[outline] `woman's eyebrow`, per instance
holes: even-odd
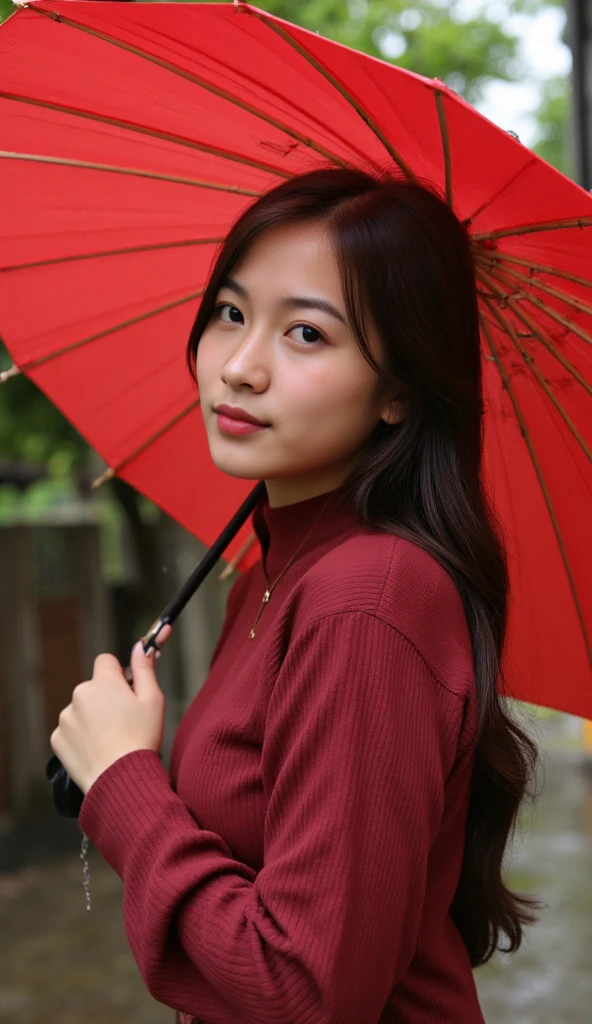
[[[347,326],[347,322],[343,316],[337,308],[327,300],[308,296],[286,296],[279,301],[280,308],[288,309],[301,308],[315,309],[327,313],[337,319],[338,321]],[[248,299],[248,293],[245,288],[232,278],[227,277],[220,285],[220,289],[227,288],[233,291],[243,298]]]

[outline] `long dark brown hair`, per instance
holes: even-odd
[[[499,692],[508,603],[509,577],[502,531],[482,484],[483,393],[476,275],[468,233],[437,189],[424,179],[409,181],[387,172],[370,174],[363,170],[322,167],[287,180],[263,194],[235,221],[215,259],[187,345],[187,363],[195,380],[197,345],[213,314],[220,285],[260,232],[276,224],[311,222],[327,227],[336,256],[349,321],[362,353],[393,395],[407,402],[407,419],[392,426],[381,420],[365,444],[356,467],[344,483],[352,508],[361,521],[421,545],[447,570],[460,591],[471,634],[479,715],[479,726],[461,874],[450,912],[466,944],[473,967],[487,962],[498,948],[510,952],[520,948],[524,926],[535,920],[540,904],[532,897],[512,892],[503,882],[503,858],[523,799],[536,796],[530,789],[538,762],[537,746],[511,717],[506,700]],[[384,345],[384,366],[375,363],[364,331],[369,317]],[[505,694],[512,690],[503,676]]]

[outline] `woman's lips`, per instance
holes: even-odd
[[[249,435],[269,428],[265,425],[261,425],[255,424],[245,421],[233,419],[226,415],[221,413],[216,413],[217,421],[219,429],[224,433],[234,436],[242,436]]]

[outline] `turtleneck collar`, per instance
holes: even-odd
[[[357,521],[345,498],[345,485],[335,489],[295,503],[278,507],[270,507],[267,493],[254,512],[252,517],[253,527],[261,545],[263,569],[268,582],[272,583],[285,568],[303,541],[295,562],[315,548],[355,527]],[[317,517],[318,521],[311,531]]]

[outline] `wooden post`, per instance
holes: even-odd
[[[45,778],[48,738],[44,735],[45,719],[44,697],[41,689],[34,557],[31,528],[23,525],[0,527],[0,655],[2,661],[1,674],[4,686],[3,705],[7,726],[4,732],[10,786],[8,813],[16,819],[24,815],[36,799],[46,795],[48,784]]]
[[[100,544],[100,531],[97,524],[83,524],[65,527],[67,544],[73,569],[74,587],[80,610],[81,634],[81,654],[84,678],[91,678],[94,660],[98,654],[106,652],[113,653],[114,631],[107,587],[102,575]]]

